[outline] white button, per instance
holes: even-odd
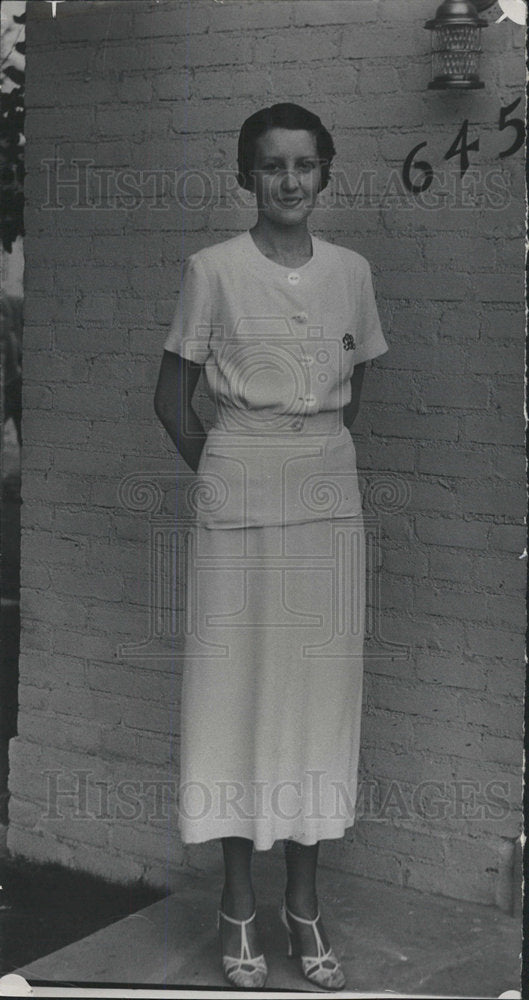
[[[308,321],[308,317],[307,313],[303,312],[293,316],[292,319],[296,322],[301,323],[305,323]]]
[[[310,365],[314,364],[314,357],[311,355],[305,355],[307,356],[303,356],[301,360],[303,364]]]
[[[288,281],[292,284],[298,284],[300,279],[300,276],[297,272],[293,272],[288,275]]]
[[[325,350],[320,350],[319,352],[318,350],[316,357],[319,363],[324,364],[328,362],[329,360],[329,355],[327,351]]]
[[[328,379],[328,375],[325,373],[320,373],[318,376],[318,381],[321,383],[325,383]]]

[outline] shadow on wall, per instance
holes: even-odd
[[[19,632],[20,537],[20,459],[21,425],[22,298],[4,294],[0,301],[0,350],[2,421],[0,466],[1,470],[0,553],[1,602],[0,607],[0,854],[5,852],[5,835],[8,819],[7,813],[8,751],[9,739],[17,733],[17,707]]]

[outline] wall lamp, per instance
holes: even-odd
[[[467,0],[445,0],[438,9],[434,18],[427,21],[424,27],[431,31],[431,55],[432,77],[428,87],[432,89],[480,89],[485,86],[479,77],[479,66],[481,51],[481,28],[488,26],[488,22],[480,18],[476,4]]]

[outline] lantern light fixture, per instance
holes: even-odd
[[[424,27],[431,31],[431,51],[432,77],[428,89],[482,89],[484,85],[479,76],[479,66],[481,51],[481,29],[489,23],[480,17],[475,4],[469,0],[445,0],[437,10],[435,17],[426,22]]]

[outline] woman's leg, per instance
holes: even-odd
[[[255,912],[255,896],[252,883],[251,868],[253,841],[245,838],[230,837],[221,839],[224,858],[225,879],[220,908],[223,913],[235,920],[248,920]],[[221,918],[221,930],[224,955],[239,956],[241,948],[241,931],[237,926]],[[251,956],[259,955],[262,950],[258,945],[255,921],[245,927]]]
[[[253,847],[253,842],[249,839],[237,837],[222,838],[222,845],[224,858],[225,880],[221,905],[224,912],[229,916],[238,920],[246,920],[253,914],[255,907],[255,898],[251,876],[251,866]]]
[[[293,841],[285,841],[285,855],[287,874],[287,882],[285,896],[286,905],[293,913],[308,919],[315,919],[318,911],[316,884],[317,865],[319,844],[305,846]]]
[[[305,846],[293,841],[285,841],[285,855],[287,874],[287,881],[285,895],[285,901],[287,908],[293,915],[309,920],[314,920],[318,914],[319,908],[316,884],[319,843],[313,845]],[[306,925],[297,923],[293,925],[300,944],[302,953],[308,955],[315,955],[315,941],[313,931]],[[318,927],[325,950],[330,946],[323,926],[320,920]]]
[[[316,919],[319,915],[319,908],[316,890],[316,875],[319,844],[305,846],[288,840],[285,844],[285,853],[287,872],[287,884],[285,896],[286,912],[285,917],[291,936],[291,943],[294,947],[292,952],[301,956],[302,969],[308,979],[324,989],[341,990],[345,984],[345,978],[330,944],[321,919]]]

